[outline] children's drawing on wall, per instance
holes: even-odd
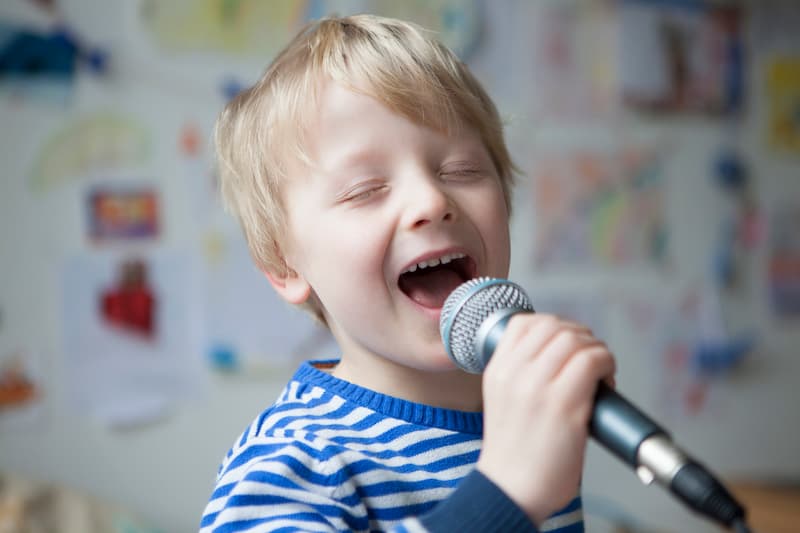
[[[135,118],[115,112],[98,111],[78,115],[75,119],[68,120],[44,142],[32,167],[30,178],[31,188],[38,192],[45,192],[55,187],[90,177],[94,178],[128,172],[141,171],[150,158],[152,149],[150,132]]]
[[[618,77],[616,59],[617,25],[616,9],[613,2],[602,1],[581,3],[571,2],[530,3],[529,8],[534,11],[525,25],[534,24],[533,28],[525,32],[530,40],[528,45],[532,51],[534,77],[529,84],[534,88],[535,116],[545,119],[585,119],[589,117],[607,116],[616,110]]]
[[[0,94],[5,94],[15,102],[29,101],[64,106],[70,104],[77,77],[81,71],[97,75],[106,75],[109,69],[109,55],[106,50],[88,44],[85,38],[74,29],[65,24],[65,18],[59,13],[58,2],[29,2],[27,6],[21,7],[22,11],[28,10],[35,13],[35,20],[50,22],[36,27],[30,24],[17,23],[11,20],[0,20]]]
[[[739,371],[756,346],[756,337],[750,332],[731,332],[720,306],[719,294],[713,286],[699,283],[680,291],[677,295],[659,299],[624,297],[618,301],[628,322],[647,353],[653,354],[652,369],[653,392],[660,410],[664,416],[675,419],[704,416],[711,413],[719,415],[725,413],[725,401],[719,394],[718,384],[728,379]]]
[[[619,52],[621,90],[623,102],[636,109],[660,112],[697,112],[715,114],[729,114],[741,111],[744,95],[744,56],[742,11],[735,6],[721,6],[699,0],[656,1],[650,0],[628,0],[620,4],[620,27]]]
[[[772,60],[766,71],[767,133],[769,145],[775,150],[794,154],[800,154],[800,56],[792,57],[778,57]]]
[[[63,276],[63,341],[68,397],[73,407],[112,426],[127,426],[150,422],[167,414],[196,387],[201,366],[198,355],[197,336],[199,324],[197,317],[198,301],[194,298],[196,282],[188,255],[156,251],[136,254],[114,252],[76,256],[66,263]]]
[[[754,273],[750,264],[754,252],[762,243],[765,232],[765,226],[759,205],[752,177],[745,158],[735,147],[727,146],[721,149],[713,164],[713,179],[720,194],[717,199],[724,205],[711,265],[712,275],[711,283],[717,287],[723,294],[746,291],[748,282],[753,279]]]
[[[756,335],[751,331],[733,332],[726,320],[717,291],[711,286],[700,286],[687,291],[674,318],[673,327],[666,332],[663,367],[665,378],[663,394],[672,395],[675,401],[668,401],[668,405],[683,409],[683,414],[696,415],[707,409],[716,383],[737,370],[756,347]]]
[[[678,301],[654,312],[659,319],[652,321],[655,345],[660,346],[660,359],[656,366],[660,404],[673,416],[697,416],[711,412],[720,413],[724,408],[723,401],[717,397],[718,385],[735,375],[741,377],[748,367],[746,363],[755,357],[760,337],[752,306],[756,295],[752,281],[755,274],[752,259],[756,250],[763,242],[764,228],[752,177],[747,162],[734,146],[725,145],[711,161],[711,178],[719,194],[715,198],[716,206],[709,206],[708,224],[716,224],[713,241],[708,243],[707,270],[695,281],[681,291]]]
[[[769,235],[768,284],[770,306],[774,315],[786,319],[791,318],[796,319],[800,318],[800,201],[777,206],[771,215]]]
[[[536,217],[534,265],[541,269],[632,266],[637,267],[664,266],[668,258],[668,236],[664,208],[664,181],[660,158],[654,150],[630,147],[614,151],[581,150],[560,154],[543,154],[536,158],[533,174],[534,201]]]
[[[36,32],[4,22],[0,22],[0,92],[15,101],[23,101],[27,99],[52,104],[65,105],[70,101],[75,80],[77,58],[76,49],[63,39],[59,39],[57,35],[49,35]]]
[[[278,49],[305,20],[306,2],[297,1],[265,2],[250,0],[235,2],[216,0],[201,2],[190,0],[180,0],[166,3],[152,0],[145,0],[140,4],[141,27],[159,49],[173,53],[195,53],[199,52],[240,56],[268,54]]]
[[[144,339],[156,340],[156,332],[155,328],[158,309],[158,303],[155,292],[149,281],[148,263],[138,258],[123,259],[118,266],[118,272],[111,285],[103,288],[99,297],[98,306],[103,323],[121,332],[139,336]]]
[[[28,350],[18,349],[0,352],[0,430],[14,430],[32,426],[40,418],[44,393],[36,355]]]
[[[263,2],[256,0],[247,0],[232,2],[221,0],[198,2],[191,0],[175,0],[169,3],[146,0],[141,5],[141,28],[159,49],[174,53],[201,53],[241,57],[262,57],[278,51],[305,21],[334,13],[341,15],[367,12],[412,20],[435,32],[447,45],[464,56],[473,48],[480,33],[480,3],[475,0],[446,0],[398,2],[391,0],[293,0],[278,2]]]
[[[90,240],[97,244],[138,241],[144,239],[155,239],[159,234],[160,226],[158,193],[154,187],[141,185],[96,185],[90,188],[86,199],[88,234]]]
[[[0,92],[16,102],[29,100],[51,104],[66,105],[71,98],[75,80],[78,61],[78,50],[64,35],[56,33],[41,33],[0,21]]]

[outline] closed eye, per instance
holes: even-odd
[[[472,180],[482,178],[488,175],[484,169],[476,167],[458,167],[456,168],[448,168],[440,170],[440,177],[449,180]]]
[[[347,190],[338,197],[338,201],[341,203],[356,202],[364,202],[386,191],[388,188],[383,182],[366,182]]]

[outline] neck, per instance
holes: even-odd
[[[482,410],[482,401],[481,376],[467,373],[457,369],[435,371],[405,366],[385,358],[359,358],[357,362],[351,357],[344,355],[332,374],[336,377],[383,394],[422,404],[443,408],[474,412]]]

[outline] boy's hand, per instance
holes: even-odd
[[[613,384],[614,360],[605,344],[593,336],[590,330],[584,326],[550,315],[521,313],[513,316],[485,371],[483,379],[484,421],[484,444],[476,467],[519,505],[537,525],[568,503],[577,495],[583,467],[588,428],[597,383],[603,378]]]

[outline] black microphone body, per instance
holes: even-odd
[[[656,481],[696,511],[729,527],[744,520],[744,509],[708,471],[674,444],[666,431],[620,394],[601,381],[596,391],[589,429],[593,438],[634,469],[641,480],[646,484]],[[459,367],[468,372],[479,373],[484,369],[504,333],[509,320],[516,314],[534,312],[527,296],[519,286],[506,280],[490,278],[478,278],[464,283],[449,296],[442,310],[440,326],[447,353]]]

